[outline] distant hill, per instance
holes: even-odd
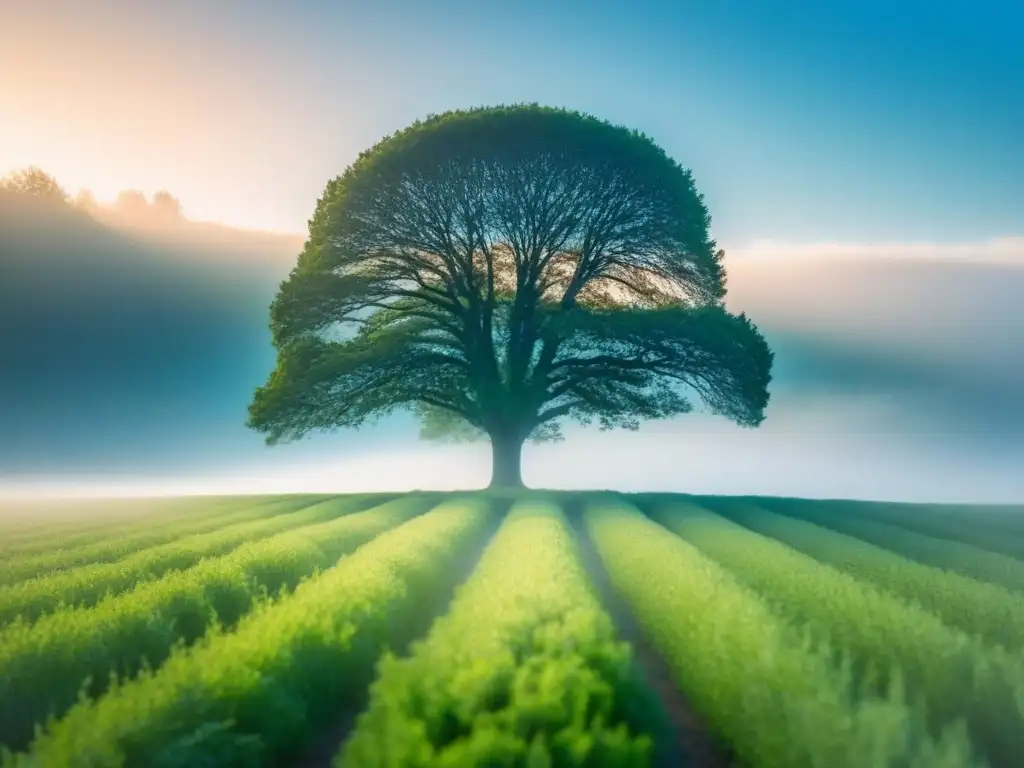
[[[242,423],[248,394],[263,378],[273,363],[265,317],[276,288],[293,264],[303,240],[299,237],[247,232],[182,220],[163,222],[102,221],[71,205],[0,190],[0,403],[0,470],[57,461],[65,450],[79,454],[87,432],[102,442],[116,442],[146,423],[155,441],[161,436],[160,422],[185,424],[232,398],[236,423]]]
[[[278,281],[286,274],[303,243],[300,236],[245,231],[187,219],[142,222],[112,215],[100,218],[76,207],[0,189],[0,263],[7,279],[0,288],[7,299],[27,285],[43,288],[42,293],[68,289],[73,296],[83,297],[98,289],[112,290],[123,298],[127,289],[156,289],[163,279],[182,280],[195,287],[197,277],[227,283],[219,288],[254,290],[272,295]],[[36,301],[43,296],[21,296]]]

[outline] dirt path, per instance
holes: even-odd
[[[369,690],[364,690],[354,705],[339,713],[333,722],[322,728],[306,752],[291,760],[282,761],[279,768],[330,768],[333,759],[355,725],[359,714],[364,710],[368,702]],[[455,588],[466,580],[472,572],[505,514],[507,508],[495,511],[493,524],[478,546],[472,548],[451,564],[457,575],[452,587],[438,603],[437,610],[412,627],[408,637],[394,649],[400,656],[406,655],[412,643],[426,634],[435,619],[443,613],[454,596]]]
[[[580,514],[576,511],[569,516],[579,543],[581,558],[603,606],[614,622],[621,638],[631,644],[638,665],[649,688],[655,693],[668,721],[667,743],[660,744],[655,764],[660,768],[730,768],[734,763],[728,749],[717,742],[704,725],[676,683],[668,664],[645,638],[627,604],[615,592],[602,562],[583,526]]]

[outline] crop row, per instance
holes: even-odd
[[[428,617],[457,577],[451,561],[480,543],[490,524],[483,500],[449,502],[375,539],[333,568],[301,584],[287,599],[260,606],[243,619],[233,633],[215,633],[188,651],[176,651],[156,673],[146,673],[96,700],[80,702],[35,740],[29,752],[7,757],[3,764],[18,766],[86,765],[93,766],[242,766],[265,765],[296,755],[343,710],[354,705],[371,679],[374,664],[387,645],[400,642],[425,613]]]
[[[278,533],[331,519],[352,512],[369,505],[371,497],[347,496],[306,507],[297,511],[220,528],[212,532],[199,534],[151,547],[116,561],[95,563],[53,573],[0,588],[0,625],[19,619],[29,622],[62,606],[91,606],[107,595],[119,593],[171,571],[185,569],[205,558],[221,555],[244,543],[253,542]]]
[[[950,504],[935,505],[936,511],[939,515],[951,517],[958,520],[965,520],[976,524],[980,523],[991,529],[1013,534],[1019,536],[1024,536],[1024,504],[980,505]]]
[[[0,743],[19,749],[31,738],[33,726],[51,713],[59,715],[74,703],[81,685],[91,698],[100,695],[110,685],[110,676],[133,677],[145,663],[156,666],[166,659],[177,643],[192,644],[217,622],[230,628],[267,595],[291,588],[320,568],[330,567],[341,557],[380,533],[424,511],[431,503],[426,498],[406,497],[371,509],[241,546],[228,555],[206,560],[187,570],[173,572],[126,593],[105,599],[91,608],[66,608],[44,617],[33,625],[15,624],[0,633]]]
[[[311,504],[330,497],[326,495],[293,494],[269,496],[141,499],[107,499],[101,501],[112,506],[111,511],[98,500],[81,500],[77,513],[82,519],[49,520],[44,516],[30,523],[28,529],[19,535],[5,533],[0,549],[4,559],[22,559],[60,550],[71,550],[95,544],[107,539],[172,530],[176,533],[193,525],[201,526],[215,519],[230,519],[234,514],[285,502],[306,502]]]
[[[925,534],[974,545],[982,549],[1024,560],[1024,532],[1012,530],[1002,530],[984,522],[984,517],[976,520],[966,510],[962,514],[944,513],[927,505],[894,504],[873,502],[828,503],[839,514],[843,513],[865,517],[892,524]]]
[[[875,689],[884,690],[895,680],[903,681],[910,695],[926,702],[929,718],[934,728],[965,718],[975,743],[995,765],[1012,765],[1012,756],[1024,749],[1024,718],[1018,697],[1024,690],[1024,674],[1015,659],[999,649],[988,647],[946,624],[929,611],[876,588],[782,544],[698,507],[671,504],[654,509],[654,518],[692,544],[762,596],[782,614],[804,626],[820,641],[826,641],[853,661],[859,679],[873,680]],[[755,528],[765,512],[752,509],[741,518]],[[799,522],[783,518],[783,524]]]
[[[134,532],[117,532],[79,546],[69,547],[51,546],[44,551],[31,555],[6,558],[0,567],[0,584],[7,585],[63,569],[69,569],[97,562],[112,562],[145,548],[174,541],[184,536],[206,533],[231,524],[278,515],[309,506],[322,499],[311,497],[297,497],[260,503],[239,509],[230,509],[220,513],[174,520],[165,525],[144,527]]]
[[[584,513],[584,524],[618,593],[629,603],[640,625],[677,675],[677,681],[716,735],[728,742],[743,763],[764,768],[834,768],[871,766],[978,766],[962,723],[943,729],[938,739],[932,738],[923,717],[899,695],[898,687],[886,694],[857,693],[849,668],[835,665],[827,648],[808,644],[796,628],[780,617],[754,592],[690,544],[643,516],[635,507],[621,502],[591,502]],[[757,553],[747,553],[752,562],[760,559]]]
[[[217,514],[234,508],[249,507],[287,497],[240,496],[236,497],[163,497],[147,499],[66,499],[49,501],[0,502],[0,552],[6,555],[26,549],[56,548],[61,542],[99,536],[117,529],[133,529],[166,524],[196,515]]]
[[[722,513],[750,529],[776,539],[816,559],[932,611],[948,624],[1014,651],[1024,650],[1024,604],[1019,595],[1005,588],[912,561],[875,545],[803,520],[776,514],[755,506],[727,503],[720,508]]]
[[[985,550],[970,544],[917,532],[892,524],[880,522],[857,514],[853,515],[835,511],[829,504],[776,504],[772,510],[820,524],[838,532],[853,536],[923,564],[957,572],[963,575],[1024,592],[1024,562],[1006,555]]]
[[[484,553],[479,564],[444,615],[406,658],[385,657],[371,692],[370,703],[334,764],[356,767],[527,765],[570,766],[599,765],[649,765],[653,738],[643,730],[645,705],[651,704],[633,670],[629,645],[617,641],[612,623],[594,595],[580,561],[575,542],[556,504],[521,500],[512,510]]]

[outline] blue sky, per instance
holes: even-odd
[[[532,101],[575,108],[645,131],[693,173],[713,215],[712,232],[725,248],[738,308],[748,309],[778,346],[780,375],[766,426],[752,433],[697,416],[643,429],[639,435],[573,433],[564,445],[526,451],[526,479],[536,483],[668,487],[705,492],[769,492],[904,498],[1024,498],[1024,410],[1007,411],[1024,381],[1016,345],[1024,344],[1016,286],[1024,286],[1024,5],[1007,2],[502,2],[176,2],[42,0],[0,7],[0,173],[34,163],[52,172],[72,192],[85,187],[105,201],[123,189],[172,190],[190,219],[301,235],[325,183],[381,137],[429,113],[473,105]],[[486,480],[480,450],[424,447],[408,419],[270,451],[241,426],[248,397],[273,363],[262,310],[295,255],[297,239],[275,247],[274,264],[246,298],[219,283],[240,304],[215,340],[183,322],[177,332],[189,361],[173,366],[173,346],[158,350],[147,374],[95,385],[104,397],[33,399],[55,425],[76,413],[79,425],[58,436],[39,427],[30,405],[8,411],[8,437],[0,439],[0,479],[41,483],[231,477],[246,486],[279,470],[302,487],[374,476],[376,483]],[[911,272],[873,267],[912,255]],[[928,265],[936,258],[961,265],[954,275]],[[854,264],[850,275],[828,266],[835,257]],[[216,258],[200,244],[189,258]],[[207,295],[202,306],[214,317],[218,303]],[[87,373],[69,369],[59,382]]]
[[[7,120],[0,122],[0,168],[38,161],[73,186],[114,189],[166,186],[182,199],[189,216],[300,233],[325,182],[380,137],[427,113],[481,103],[536,101],[578,108],[645,130],[693,171],[712,208],[717,236],[728,243],[755,238],[868,240],[973,240],[1018,232],[1024,191],[1024,49],[1019,43],[1024,5],[1008,2],[607,2],[311,2],[151,2],[43,0],[0,10],[0,64],[16,75],[0,85]]]

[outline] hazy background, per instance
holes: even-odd
[[[531,485],[933,500],[1024,501],[1024,93],[1024,50],[1012,39],[1024,12],[1009,4],[774,3],[769,11],[753,3],[510,3],[489,11],[470,3],[248,4],[43,3],[0,8],[0,173],[37,163],[71,191],[92,190],[76,212],[0,195],[0,491],[281,490],[473,485],[487,482],[487,445],[452,448],[420,443],[410,418],[269,449],[243,426],[248,399],[274,365],[265,310],[301,246],[305,224],[325,183],[380,137],[428,113],[480,103],[536,101],[579,108],[646,131],[693,172],[713,214],[713,232],[727,252],[731,306],[751,313],[778,353],[768,419],[753,432],[699,414],[645,426],[638,434],[572,430],[566,443],[527,448],[523,473]]]

